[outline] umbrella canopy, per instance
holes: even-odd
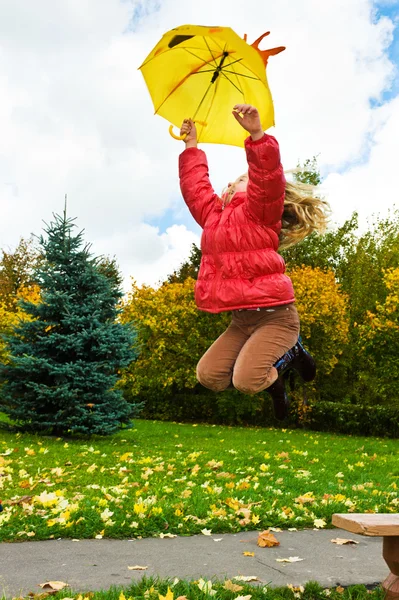
[[[167,32],[153,49],[140,67],[152,99],[156,114],[160,115],[179,128],[184,118],[191,118],[197,123],[198,141],[242,146],[247,134],[231,115],[232,107],[236,104],[250,104],[256,106],[260,114],[262,126],[265,130],[274,125],[274,112],[272,99],[266,76],[266,67],[269,56],[277,54],[286,48],[280,47],[261,51],[258,47],[260,42],[269,32],[262,35],[251,45],[237,35],[231,28],[184,25]]]

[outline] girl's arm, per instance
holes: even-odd
[[[217,201],[219,200],[210,183],[207,160],[205,153],[197,148],[197,135],[195,125],[191,120],[184,120],[180,134],[186,134],[185,142],[186,148],[179,157],[179,168],[180,186],[183,197],[192,215],[199,225],[203,228],[209,215],[212,211]]]
[[[253,217],[279,232],[281,228],[281,220],[284,208],[285,186],[286,181],[281,163],[278,143],[274,137],[264,133],[261,127],[258,111],[249,105],[236,105],[234,115],[237,121],[252,135],[245,142],[248,166],[247,207]]]

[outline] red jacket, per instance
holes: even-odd
[[[205,311],[215,313],[243,308],[269,307],[291,303],[295,300],[291,280],[285,274],[285,264],[283,258],[277,253],[285,193],[285,179],[278,144],[274,137],[265,134],[261,139],[255,142],[248,138],[245,142],[249,171],[247,193],[236,193],[230,203],[223,209],[222,201],[213,190],[209,180],[207,160],[204,152],[196,148],[188,148],[179,156],[179,173],[182,194],[193,217],[203,229],[201,244],[202,259],[195,291],[195,297],[198,308]]]

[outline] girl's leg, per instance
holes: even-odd
[[[297,342],[300,328],[298,313],[294,305],[277,307],[273,312],[260,313],[259,321],[254,326],[250,337],[243,347],[235,363],[233,375],[233,386],[246,394],[253,394],[263,391],[275,382],[278,376],[277,370],[273,365]]]
[[[249,336],[236,325],[232,322],[227,329],[212,345],[203,356],[200,360],[197,366],[197,379],[203,386],[217,392],[227,389],[231,383],[233,370],[235,362],[242,348],[247,341]]]

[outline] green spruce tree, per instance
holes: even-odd
[[[0,410],[26,430],[56,434],[111,434],[123,426],[130,427],[132,418],[137,412],[137,405],[126,403],[116,385],[122,368],[128,365],[135,357],[133,350],[134,332],[129,326],[118,322],[118,303],[122,295],[116,280],[107,276],[98,259],[92,257],[89,246],[84,244],[82,232],[74,233],[75,225],[64,213],[63,217],[56,215],[40,239],[43,258],[35,273],[34,280],[41,288],[41,300],[39,304],[23,301],[22,307],[33,319],[21,322],[8,342],[11,359],[9,364],[0,366],[0,382],[4,382],[0,390]]]

